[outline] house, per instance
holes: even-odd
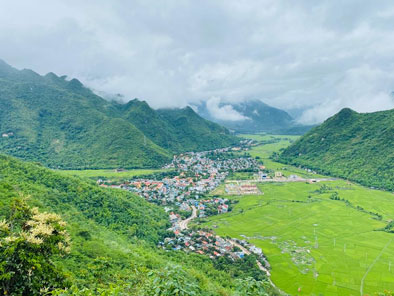
[[[249,250],[253,253],[258,255],[262,255],[262,249],[255,246],[251,246]]]
[[[169,216],[170,222],[173,223],[177,221],[178,219],[178,218],[172,211]]]
[[[275,172],[275,177],[278,178],[282,177],[282,173],[280,171],[276,171],[278,172]]]

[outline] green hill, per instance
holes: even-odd
[[[177,142],[179,147],[175,150],[179,152],[186,151],[209,150],[213,147],[223,147],[237,142],[238,140],[229,135],[229,131],[217,124],[204,119],[197,114],[192,108],[187,107],[182,109],[161,109],[157,110],[160,117],[171,127],[172,133],[178,140]]]
[[[199,116],[189,107],[181,109],[164,109],[154,110],[144,101],[134,99],[126,104],[117,106],[121,111],[121,117],[130,122],[146,135],[150,139],[159,146],[176,153],[188,151],[204,150],[208,150],[214,147],[223,147],[236,143],[236,139],[230,135],[228,130],[214,123],[204,119]]]
[[[382,111],[378,112],[361,114],[346,108],[306,134],[279,155],[279,161],[307,167],[323,173],[356,181],[364,185],[377,188],[394,191],[394,110]]]
[[[66,278],[74,287],[70,292],[62,295],[174,295],[171,291],[184,291],[176,295],[245,295],[236,293],[237,290],[247,289],[251,282],[249,276],[256,272],[256,266],[245,265],[225,266],[214,265],[209,257],[176,251],[162,251],[156,247],[157,242],[164,236],[169,225],[167,215],[162,208],[149,203],[135,195],[123,190],[99,188],[95,183],[75,177],[67,176],[32,163],[27,163],[8,156],[0,155],[0,221],[16,213],[11,206],[14,200],[25,199],[29,206],[36,206],[42,211],[58,213],[67,223],[67,229],[71,237],[71,254],[54,258],[54,264],[65,273]],[[3,284],[7,279],[0,277],[0,292],[6,294]],[[5,249],[0,244],[0,257],[6,254],[12,250]],[[13,263],[1,262],[0,270],[6,266]],[[39,268],[39,262],[33,263]]]
[[[168,161],[174,153],[195,149],[200,150],[216,148],[234,143],[235,138],[229,135],[227,130],[201,119],[196,114],[187,113],[192,117],[179,127],[165,120],[145,103],[134,100],[127,104],[106,101],[86,88],[76,78],[69,81],[52,73],[42,76],[30,70],[16,70],[0,60],[0,134],[0,151],[23,159],[41,162],[49,167],[66,169],[123,167],[128,168],[157,167]],[[187,132],[184,137],[178,130]],[[196,144],[195,139],[199,137],[200,141]],[[196,123],[201,125],[196,129]]]

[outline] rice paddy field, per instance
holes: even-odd
[[[386,290],[394,291],[394,234],[382,230],[394,217],[394,197],[392,193],[369,189],[343,180],[336,180],[309,184],[304,182],[274,183],[259,183],[258,185],[263,194],[243,196],[228,196],[227,198],[240,200],[231,213],[210,217],[204,226],[212,227],[220,235],[246,239],[262,249],[271,265],[271,279],[281,290],[292,295],[375,295]],[[267,159],[269,155],[291,143],[283,137],[280,142],[256,146],[249,152],[253,155],[262,157],[266,168],[275,170],[283,169],[284,165]],[[296,173],[309,175],[302,169],[286,166],[287,170],[283,174]],[[225,192],[217,190],[224,196]]]

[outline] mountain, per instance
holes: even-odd
[[[279,159],[283,162],[307,167],[328,174],[356,181],[364,185],[394,191],[394,109],[392,110],[361,114],[346,108],[313,129],[280,154]]]
[[[252,100],[248,101],[235,103],[220,103],[216,106],[210,106],[210,103],[202,103],[197,106],[199,115],[207,119],[216,122],[230,129],[240,133],[253,133],[264,132],[277,133],[300,134],[304,133],[311,128],[308,126],[301,126],[295,123],[293,118],[286,112],[268,105],[259,100]],[[219,109],[222,109],[222,112],[226,112],[226,108],[231,110],[239,115],[240,120],[229,120],[214,113]]]
[[[161,109],[157,110],[161,118],[167,122],[172,127],[173,133],[176,137],[180,146],[177,151],[187,150],[189,151],[202,150],[209,150],[211,147],[216,146],[223,147],[229,144],[229,132],[226,128],[202,118],[190,107],[188,107],[181,109]],[[231,143],[235,143],[233,140]]]
[[[236,140],[226,129],[202,119],[189,109],[179,110],[179,121],[175,121],[150,108],[146,103],[135,100],[125,104],[107,101],[95,94],[76,79],[68,81],[65,76],[59,77],[51,72],[43,77],[30,70],[17,70],[0,60],[0,135],[0,151],[24,159],[41,162],[49,167],[64,168],[112,168],[116,167],[135,168],[160,166],[169,160],[174,153],[192,150],[212,149],[233,144]],[[178,132],[187,131],[185,136]],[[190,118],[181,120],[181,116]],[[201,139],[196,143],[195,138]]]
[[[178,109],[165,109],[153,110],[146,102],[135,99],[124,105],[118,105],[122,112],[122,117],[130,122],[146,135],[150,139],[158,145],[172,152],[178,153],[187,151],[208,150],[214,147],[222,147],[236,143],[237,140],[232,136],[226,128],[202,118],[189,107]]]
[[[57,213],[66,223],[66,229],[71,238],[71,253],[65,256],[52,258],[51,262],[58,270],[57,278],[65,277],[72,286],[69,291],[53,294],[57,295],[160,295],[181,295],[242,295],[235,292],[242,288],[246,289],[252,283],[249,276],[262,277],[256,265],[226,263],[215,263],[207,256],[176,251],[165,251],[157,248],[157,243],[166,235],[169,224],[167,215],[164,210],[127,191],[117,189],[101,188],[91,181],[62,174],[35,164],[22,161],[9,156],[0,155],[0,240],[4,239],[4,219],[22,219],[27,212],[21,212],[23,200],[30,207],[37,207],[40,212]],[[23,258],[22,263],[28,262],[24,251],[45,252],[37,246],[27,246],[20,244],[17,251],[0,244],[0,259],[7,257],[0,266],[0,271],[10,271],[6,268],[24,268],[27,266],[12,261],[8,255],[17,253]],[[35,276],[34,267],[41,268],[41,261],[33,261],[27,267],[30,271],[27,282]],[[3,284],[8,281],[8,277],[0,277],[0,292],[5,295],[9,294]],[[42,282],[40,288],[46,288],[48,283]],[[42,295],[39,291],[28,295]],[[175,290],[182,290],[182,294],[177,294]],[[38,254],[36,260],[43,260]],[[251,259],[252,264],[256,259]]]

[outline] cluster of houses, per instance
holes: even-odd
[[[223,157],[224,153],[229,151],[231,148],[223,148],[210,151],[196,152],[191,152],[175,156],[172,162],[163,168],[175,168],[181,171],[192,171],[199,174],[203,174],[204,172],[209,174],[221,172],[237,171],[251,169],[256,169],[259,165],[256,159],[249,157],[237,157],[233,158]]]
[[[178,176],[171,178],[165,178],[159,181],[155,180],[137,179],[129,182],[122,187],[125,189],[135,192],[149,201],[163,205],[174,204],[180,205],[184,201],[192,199],[199,199],[204,194],[214,189],[223,181],[227,174],[223,172],[210,172],[212,173],[203,172],[199,173],[193,172],[193,176],[186,176],[182,173]]]
[[[161,247],[168,250],[182,250],[188,252],[193,252],[204,255],[208,255],[211,259],[223,256],[229,256],[234,259],[242,259],[246,254],[238,248],[233,246],[231,242],[216,235],[210,232],[201,230],[193,231],[195,230],[185,230],[181,232],[177,232],[175,237],[169,237],[164,239],[164,242],[159,243]]]
[[[210,151],[198,152],[190,152],[174,156],[173,161],[164,167],[175,169],[179,175],[169,177],[165,177],[160,180],[148,179],[135,179],[119,184],[110,186],[127,190],[134,192],[149,201],[165,207],[166,212],[191,211],[191,207],[194,206],[198,209],[198,217],[202,218],[213,214],[222,213],[226,213],[230,208],[230,201],[219,198],[208,199],[204,196],[220,185],[231,171],[250,170],[257,170],[259,164],[255,159],[248,157],[236,157],[228,158],[225,153],[229,151],[229,147]],[[98,180],[99,185],[103,186],[107,186],[103,180]]]
[[[260,263],[268,269],[270,266],[261,249],[251,244],[244,240],[232,239],[227,239],[216,235],[211,232],[202,230],[184,230],[176,233],[174,237],[168,237],[164,239],[164,241],[159,243],[159,247],[160,247],[166,250],[182,250],[186,252],[192,252],[208,256],[212,259],[215,259],[219,257],[226,256],[234,260],[243,259],[247,255],[254,254]]]
[[[225,179],[230,172],[245,171],[257,171],[262,168],[256,159],[246,156],[237,157],[232,154],[230,158],[228,152],[232,153],[232,148],[224,148],[210,151],[185,153],[173,157],[173,161],[163,168],[175,169],[178,174],[165,177],[160,180],[148,179],[135,179],[119,184],[109,186],[128,190],[134,192],[149,201],[163,206],[169,217],[171,224],[171,236],[164,239],[158,246],[168,250],[181,250],[208,255],[211,259],[226,256],[234,260],[241,259],[247,254],[254,254],[261,258],[261,263],[265,265],[261,249],[243,242],[244,246],[239,245],[235,240],[225,239],[210,232],[201,230],[189,230],[186,224],[194,218],[202,218],[213,215],[226,213],[231,210],[232,203],[229,199],[216,197],[206,197],[206,194],[218,187]],[[258,189],[255,184],[246,183],[240,185],[240,190],[244,193],[257,193]],[[247,146],[251,144],[249,140],[244,142],[240,150],[245,150]],[[98,180],[98,185],[107,186],[103,180]]]
[[[183,202],[179,205],[179,210],[186,212],[192,211],[192,207],[194,206],[197,212],[196,217],[200,218],[204,218],[210,216],[218,214],[222,214],[231,211],[232,207],[230,199],[220,198],[206,198],[201,200],[190,199]],[[180,215],[175,215],[172,207],[164,207],[165,211],[170,213],[170,222],[173,224],[171,230],[175,231],[181,228],[179,224],[182,220],[183,217]],[[178,217],[175,220],[174,217],[171,213]]]

